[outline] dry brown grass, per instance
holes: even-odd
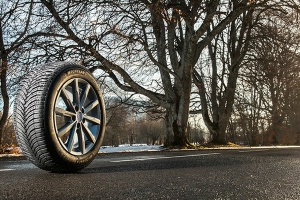
[[[210,143],[202,145],[200,146],[203,148],[213,148],[228,147],[242,147],[239,145],[235,144],[231,142],[226,143],[228,144],[220,145]]]
[[[6,144],[2,144],[1,146],[0,144],[0,154],[20,154],[20,148],[13,145]]]

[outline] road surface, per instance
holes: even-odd
[[[214,199],[300,199],[300,148],[267,149],[206,150],[194,151],[170,151],[135,153],[124,153],[102,154],[95,159],[90,166],[78,173],[68,174],[59,174],[47,172],[37,168],[26,160],[20,159],[0,159],[0,199],[87,199]]]

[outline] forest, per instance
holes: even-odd
[[[39,70],[40,64],[62,61],[73,61],[89,69],[96,79],[104,96],[106,111],[106,130],[103,145],[117,146],[121,144],[143,143],[170,146],[190,147],[210,143],[223,145],[229,142],[242,145],[300,145],[300,15],[300,2],[296,0],[132,0],[101,0],[97,1],[57,0],[11,0],[0,2],[0,56],[1,60],[0,73],[1,84],[0,103],[0,145],[7,146],[17,145],[14,134],[13,123],[13,105],[20,82],[27,73]]]

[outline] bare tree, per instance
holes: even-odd
[[[146,0],[124,1],[86,1],[82,2],[41,0],[55,21],[50,23],[49,32],[43,35],[52,35],[65,40],[69,47],[80,49],[86,56],[87,60],[92,59],[98,62],[98,67],[107,73],[121,89],[146,96],[156,104],[165,109],[168,138],[174,138],[169,144],[184,146],[189,143],[187,136],[187,132],[191,90],[192,86],[192,77],[195,66],[203,50],[212,41],[214,37],[225,29],[227,25],[246,11],[256,6],[261,6],[271,1],[250,1],[246,0],[225,2],[212,0],[201,1],[197,0],[183,1],[150,1]],[[214,20],[214,27],[210,26]]]
[[[129,116],[129,112],[127,108],[122,104],[119,103],[117,99],[116,99],[112,101],[106,101],[106,112],[107,116],[106,129],[106,136],[103,143],[104,145],[119,146],[119,144],[123,144],[128,142],[128,136],[130,131],[128,126]]]
[[[256,28],[254,34],[257,39],[251,46],[251,56],[252,62],[249,62],[247,74],[251,87],[258,91],[261,95],[258,97],[262,102],[261,108],[265,109],[265,120],[268,125],[268,135],[265,135],[265,142],[270,144],[274,143],[291,144],[297,141],[295,138],[299,128],[294,120],[299,118],[295,112],[300,104],[299,103],[297,94],[299,87],[299,46],[299,31],[298,26],[291,26],[291,24],[296,25],[298,20],[298,14],[291,11],[288,13],[276,11],[265,13],[266,20],[264,25]]]
[[[22,51],[22,45],[28,40],[28,36],[32,27],[31,21],[33,6],[33,1],[28,1],[1,1],[0,6],[0,60],[1,58],[0,67],[1,91],[1,95],[3,100],[2,115],[0,121],[0,145],[5,125],[7,121],[9,114],[9,95],[7,83],[8,79],[9,70],[12,66],[10,62],[10,57],[17,53]]]
[[[242,65],[245,56],[248,50],[248,46],[250,41],[250,36],[253,20],[253,9],[242,12],[244,13],[241,16],[230,23],[231,24],[209,44],[207,49],[209,57],[209,62],[204,63],[202,62],[199,68],[195,68],[194,73],[194,81],[199,90],[199,94],[201,101],[201,106],[203,118],[206,125],[212,135],[212,142],[223,144],[227,143],[226,133],[226,129],[232,112],[239,71]],[[208,29],[208,33],[216,26],[213,21],[212,24]],[[232,9],[235,10],[239,5],[239,3],[235,2]],[[203,71],[208,68],[204,66],[208,64],[212,67],[207,71]]]
[[[260,90],[257,90],[250,84],[256,81],[256,80],[250,78],[246,80],[242,79],[246,77],[241,77],[238,84],[238,91],[236,97],[236,101],[234,105],[234,112],[230,120],[230,130],[229,134],[234,138],[234,142],[241,142],[245,144],[253,146],[254,145],[263,144],[263,139],[262,135],[264,130],[263,128],[266,116],[264,114],[264,108],[262,94]],[[250,80],[250,83],[246,82]]]
[[[209,56],[208,60],[204,54],[203,59],[199,61],[199,67],[194,69],[194,79],[195,83],[198,88],[201,101],[201,110],[205,123],[213,137],[211,142],[223,144],[227,142],[226,131],[230,117],[232,113],[240,69],[244,66],[247,61],[245,58],[249,49],[250,42],[255,42],[256,38],[251,36],[251,31],[255,27],[259,27],[266,22],[266,16],[262,14],[274,10],[285,13],[286,11],[294,8],[296,12],[298,12],[297,3],[285,1],[276,2],[267,1],[269,2],[259,2],[265,4],[261,7],[253,7],[245,11],[237,18],[231,21],[231,22],[224,31],[217,35],[207,47],[207,54]],[[208,31],[209,33],[212,29],[217,26],[213,20]],[[234,11],[236,6],[239,7],[239,2],[233,2],[232,7]],[[248,4],[256,3],[259,1],[252,1]],[[205,67],[210,65],[210,68]]]
[[[141,118],[138,122],[140,126],[140,127],[139,131],[141,136],[143,136],[143,139],[147,141],[146,142],[149,146],[149,144],[153,145],[158,144],[162,144],[163,140],[165,136],[166,131],[164,121],[163,119],[158,119],[154,120],[150,118],[147,116],[143,117],[145,118]]]

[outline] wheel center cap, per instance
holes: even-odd
[[[83,118],[83,116],[82,112],[77,112],[77,119],[78,123],[82,122]]]

